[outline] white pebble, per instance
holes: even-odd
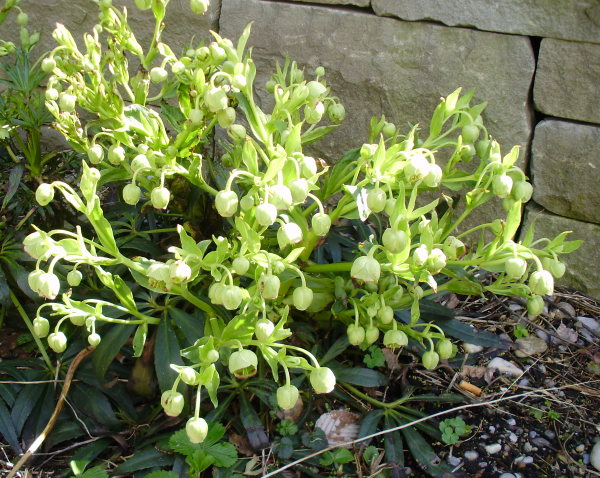
[[[464,452],[464,458],[469,461],[474,461],[478,459],[479,458],[479,454],[476,451],[470,450]]]
[[[600,471],[600,441],[599,441],[597,442],[596,442],[591,451],[590,456],[590,462],[592,465],[596,470]]]
[[[520,376],[524,373],[519,367],[508,361],[497,356],[488,363],[487,368],[492,369],[496,369],[501,373],[505,373],[512,376]]]
[[[489,433],[495,433],[496,429],[496,427],[494,426],[489,426],[488,429]]]
[[[534,430],[533,430],[529,432],[529,436],[532,438],[534,438],[539,434]]]
[[[576,446],[575,451],[578,453],[583,453],[585,450],[585,446],[584,444],[580,444]]]
[[[480,352],[483,350],[483,347],[478,345],[466,343],[467,342],[463,342],[462,346],[464,351],[467,353],[472,354]]]
[[[518,438],[516,434],[514,433],[510,433],[508,437],[511,442],[516,443],[518,440]]]
[[[515,475],[511,473],[503,473],[498,477],[501,478],[516,478],[516,475]]]
[[[534,459],[534,458],[530,456],[527,456],[523,458],[522,462],[525,464],[529,464],[533,463]]]
[[[451,465],[456,467],[457,466],[462,463],[461,459],[452,455],[449,455],[447,459],[448,463]]]
[[[510,427],[511,425],[511,427],[516,425],[516,420],[513,418],[509,418],[506,422]]]
[[[544,434],[547,438],[551,440],[555,438],[556,438],[556,434],[554,431],[550,430],[546,430],[545,429]]]
[[[500,444],[498,443],[494,443],[496,444],[486,445],[485,448],[486,452],[491,455],[500,452],[502,448]]]

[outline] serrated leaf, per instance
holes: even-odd
[[[24,170],[23,165],[19,164],[11,168],[7,184],[8,188],[6,189],[5,196],[3,200],[2,205],[0,209],[5,209],[9,202],[12,198],[18,189]]]
[[[76,475],[82,478],[108,478],[108,474],[105,470],[98,466],[91,468],[86,471],[82,474],[80,475]]]

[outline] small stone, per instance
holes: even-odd
[[[535,331],[535,335],[546,342],[550,341],[550,337],[545,331],[538,329]]]
[[[547,370],[544,364],[539,364],[538,366],[538,370],[543,374],[545,374]]]
[[[519,386],[522,387],[528,387],[530,386],[530,382],[529,379],[525,378],[522,378],[518,383]]]
[[[520,427],[516,429],[515,432],[518,436],[522,435],[524,431],[523,428]]]
[[[538,433],[534,430],[532,430],[529,432],[529,436],[532,438],[533,438],[537,437]]]
[[[489,362],[487,366],[490,369],[496,369],[501,373],[505,373],[512,376],[520,376],[524,373],[520,368],[508,361],[499,357],[496,357]]]
[[[525,456],[522,461],[525,464],[529,464],[533,463],[534,459],[533,457],[529,456]]]
[[[557,306],[556,315],[557,318],[563,318],[574,317],[576,314],[575,308],[569,303],[565,302],[559,302],[559,303],[555,305]]]
[[[516,340],[517,350],[515,350],[515,355],[520,358],[532,356],[540,354],[546,351],[548,347],[545,341],[541,338],[536,336],[531,335],[529,336],[520,338]]]
[[[594,318],[582,316],[578,316],[577,319],[578,323],[583,327],[591,332],[597,336],[600,336],[600,323],[596,320]]]
[[[523,450],[527,453],[531,453],[529,452],[533,451],[533,447],[530,442],[526,442],[524,445]]]
[[[518,440],[518,438],[516,434],[511,432],[508,437],[509,439],[512,443],[516,443]]]
[[[512,303],[508,305],[508,308],[512,311],[518,311],[523,309],[523,306],[519,304],[515,303]]]
[[[465,353],[473,354],[476,353],[483,351],[483,347],[478,345],[463,342],[462,346]]]
[[[548,439],[552,440],[556,438],[556,434],[554,431],[550,430],[546,430],[545,429],[544,434]]]
[[[471,450],[469,450],[464,452],[464,459],[470,461],[474,461],[478,459],[479,457],[479,455],[477,451]]]
[[[486,468],[488,466],[487,462],[479,462],[478,465],[481,468]]]
[[[449,455],[447,459],[448,463],[451,465],[455,467],[462,463],[461,459],[452,455]]]
[[[543,447],[550,448],[551,446],[550,442],[544,438],[542,437],[537,437],[532,439],[533,444],[539,447]]]
[[[499,475],[499,478],[517,478],[515,477],[517,476],[512,473],[501,473],[503,474]]]
[[[494,443],[496,444],[487,445],[484,447],[486,451],[489,455],[492,455],[497,453],[501,451],[502,447],[499,443]]]
[[[511,426],[516,426],[516,420],[514,418],[510,418],[506,420],[507,425]]]
[[[495,433],[496,429],[496,427],[494,426],[489,426],[488,429],[489,433]]]
[[[576,452],[581,454],[582,453],[585,451],[585,446],[584,444],[580,444],[576,446],[575,450]]]
[[[600,441],[599,441],[597,442],[596,442],[591,451],[590,456],[590,462],[593,467],[598,471],[600,471]]]
[[[588,453],[584,453],[582,456],[583,463],[586,465],[590,464],[590,454]]]

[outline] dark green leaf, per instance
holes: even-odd
[[[362,419],[359,432],[357,438],[361,438],[376,433],[378,424],[382,417],[385,412],[381,409],[377,409],[370,412],[366,415]],[[361,443],[369,444],[371,440],[366,440]]]
[[[278,457],[285,460],[290,458],[293,454],[294,448],[292,440],[288,437],[283,437],[276,446],[275,451]]]
[[[0,433],[8,443],[14,450],[20,454],[23,452],[21,448],[18,440],[16,431],[9,412],[6,406],[3,401],[0,401]]]
[[[144,478],[180,478],[179,474],[173,471],[157,470],[144,475]]]
[[[101,453],[108,447],[109,441],[105,439],[101,439],[78,448],[70,461],[70,466],[74,474],[78,475],[84,472],[85,468]]]
[[[192,346],[197,339],[201,338],[204,334],[204,325],[205,321],[203,312],[199,310],[195,309],[194,314],[191,314],[172,306],[169,310],[169,316],[173,319],[174,325],[178,327],[183,333],[187,346]]]
[[[11,169],[8,180],[8,186],[5,192],[5,196],[3,200],[2,205],[0,209],[5,209],[9,202],[12,198],[18,189],[24,170],[23,165],[19,164]]]
[[[22,388],[16,399],[11,411],[11,416],[17,435],[21,433],[23,427],[32,410],[38,403],[46,388],[41,384],[30,384]]]
[[[170,368],[170,364],[184,365],[180,353],[181,348],[174,330],[170,322],[169,318],[163,318],[159,324],[156,338],[154,355],[155,359],[155,368],[157,377],[161,391],[169,390],[173,385],[173,382],[178,374]]]
[[[91,468],[80,475],[77,475],[81,478],[108,478],[109,476],[107,472],[105,470],[98,466]]]
[[[148,330],[148,323],[144,322],[138,326],[134,335],[133,341],[132,343],[134,352],[133,357],[139,357],[142,355],[144,347],[146,342]]]
[[[321,365],[324,365],[342,353],[348,348],[349,344],[347,336],[348,335],[344,335],[334,342],[321,359],[320,362]]]
[[[174,462],[174,457],[163,453],[153,448],[147,448],[137,452],[130,458],[116,468],[113,472],[114,475],[122,475],[149,468],[170,465]]]
[[[398,430],[393,432],[389,432],[384,435],[384,439],[385,459],[387,463],[392,463],[404,468],[404,456],[402,436]],[[391,418],[386,416],[385,421],[385,426],[387,430],[394,428],[396,424]]]
[[[92,361],[94,370],[99,380],[103,381],[106,372],[110,364],[119,352],[121,348],[130,337],[134,329],[134,325],[125,325],[117,324],[110,329],[106,334],[103,334],[102,340],[98,346],[94,351]]]
[[[335,368],[331,367],[335,374],[338,381],[343,383],[347,383],[365,387],[377,387],[386,385],[388,381],[386,376],[375,370],[357,367],[358,368]]]
[[[412,427],[408,427],[401,430],[411,453],[423,470],[433,476],[439,476],[452,470],[450,466],[441,460],[435,453],[429,443],[425,440],[421,434]]]
[[[98,423],[111,429],[118,427],[120,423],[113,410],[111,403],[101,391],[84,383],[78,382],[72,386],[69,396],[72,400],[74,407],[84,414],[92,418]]]

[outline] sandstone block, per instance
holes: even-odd
[[[254,0],[224,0],[221,15],[221,34],[236,39],[249,21],[254,23],[248,45],[253,46],[253,56],[258,70],[257,85],[263,85],[277,62],[283,63],[286,54],[306,67],[306,71],[311,75],[317,66],[324,65],[328,84],[345,105],[347,114],[344,123],[319,146],[320,153],[336,159],[342,151],[361,145],[366,138],[370,116],[383,114],[399,126],[400,131],[408,131],[408,123],[421,122],[423,129],[427,130],[427,122],[440,98],[460,86],[466,89],[476,88],[475,101],[490,101],[485,116],[491,134],[498,138],[505,152],[515,144],[527,145],[531,129],[528,101],[528,91],[534,68],[534,57],[528,40],[524,38],[428,24],[419,24],[378,17],[357,11]]]
[[[565,118],[595,123],[600,123],[600,109],[597,101],[600,82],[600,45],[585,43],[578,43],[549,39],[543,39],[541,43],[537,70],[534,87],[534,99],[537,109],[549,115]]]
[[[372,7],[379,16],[394,16],[406,20],[434,20],[450,26],[464,26],[490,31],[600,43],[600,5],[593,0],[505,0],[500,2],[492,0],[448,0],[444,1],[428,0],[409,1],[389,0],[372,0]]]
[[[527,207],[523,231],[535,220],[535,238],[543,237],[552,238],[564,231],[574,231],[568,236],[568,240],[574,240],[579,239],[584,241],[583,245],[577,250],[569,254],[561,256],[561,260],[566,264],[567,268],[565,275],[556,283],[569,286],[586,293],[596,298],[600,298],[600,239],[600,225],[579,221],[554,215],[540,208],[531,202]]]
[[[544,120],[536,126],[532,148],[531,169],[534,187],[534,200],[548,210],[559,215],[592,222],[600,223],[600,196],[598,186],[600,182],[600,127],[555,120]]]
[[[312,0],[311,3],[315,3],[331,5],[349,5],[363,7],[369,7],[371,3],[371,0]],[[302,2],[306,2],[306,0],[291,0],[293,1]]]

